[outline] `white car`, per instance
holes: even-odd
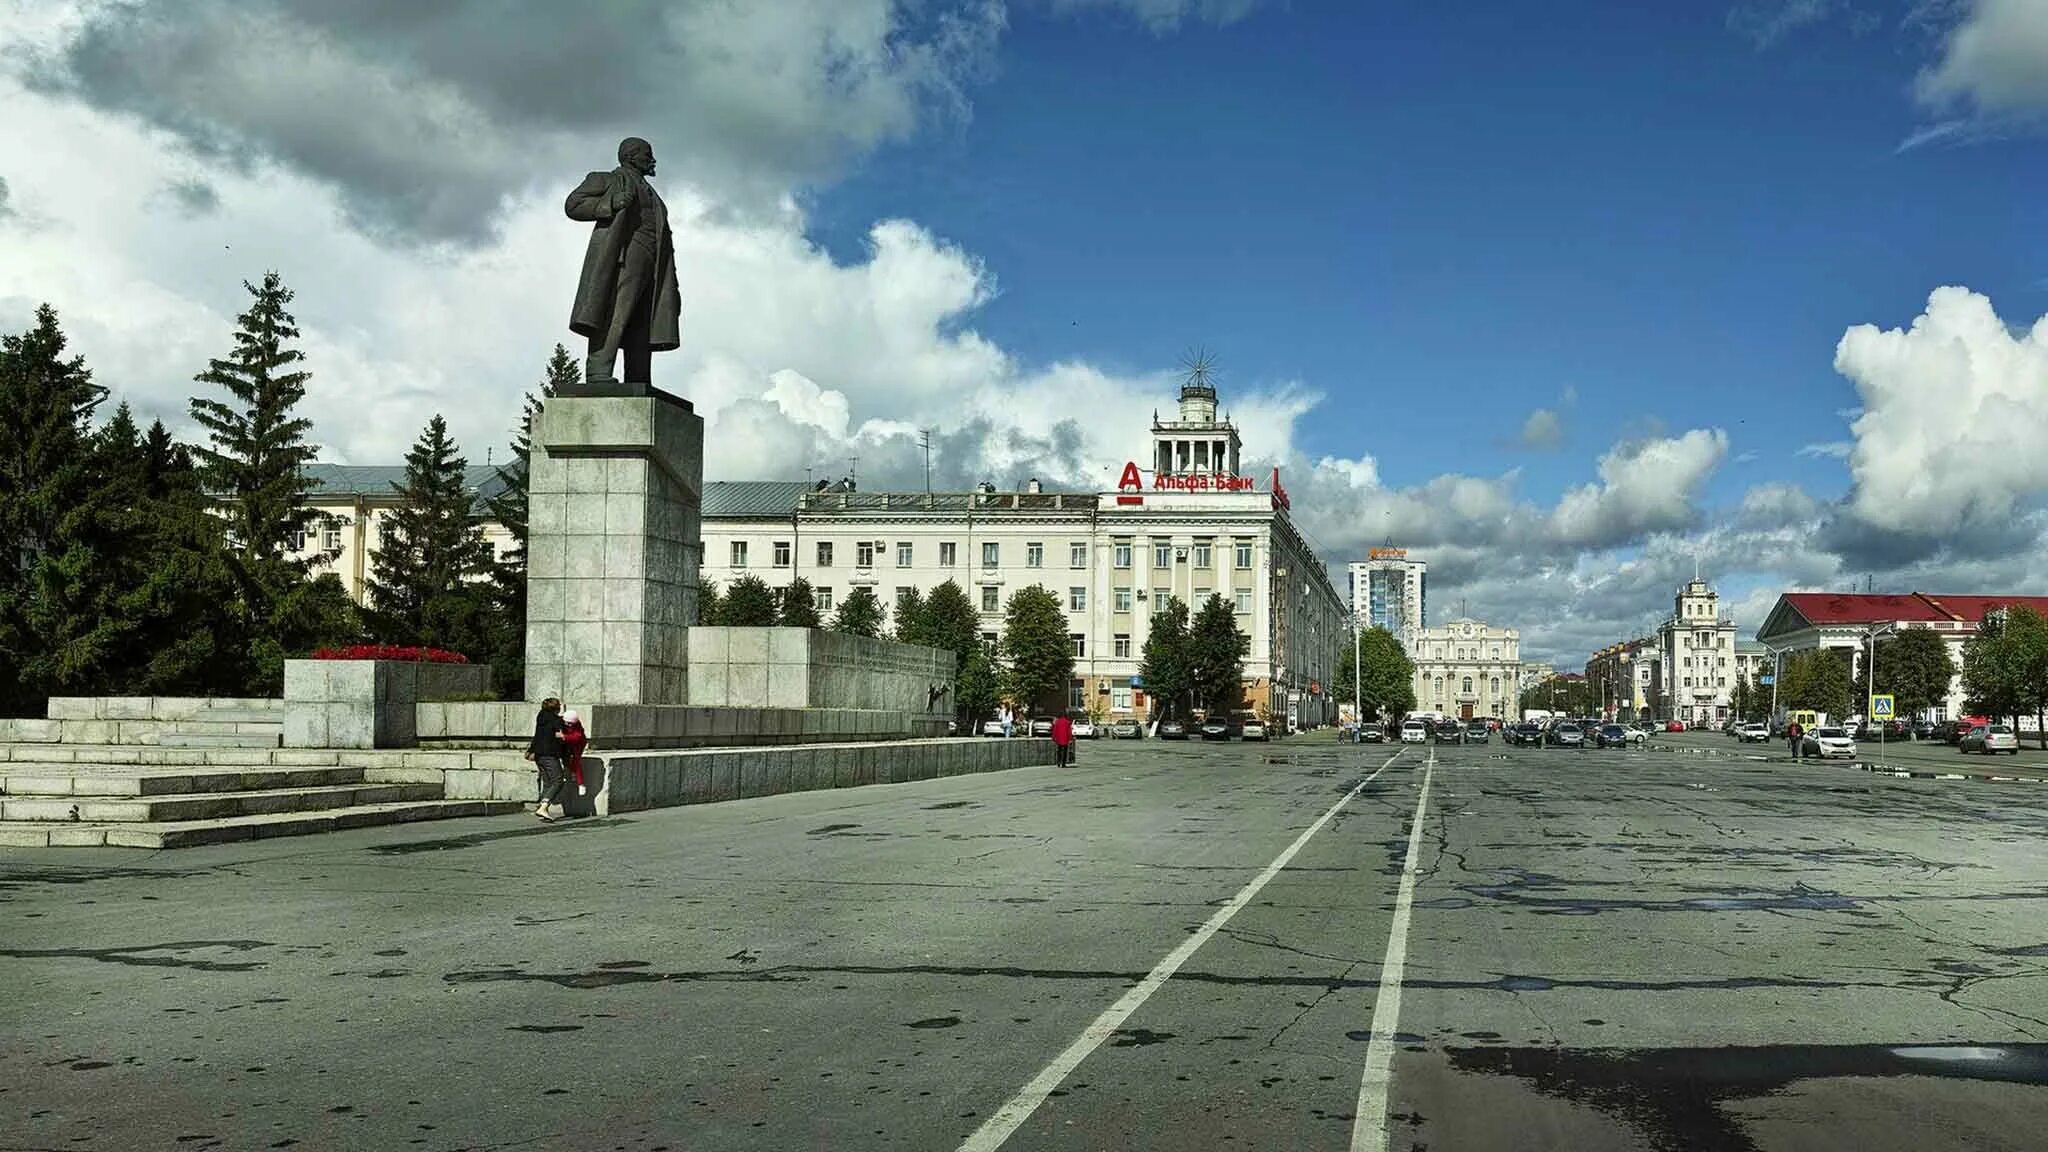
[[[986,719],[980,727],[980,735],[989,736],[999,737],[1004,736],[1002,722],[998,719]]]
[[[1091,739],[1097,737],[1097,730],[1092,720],[1084,716],[1071,717],[1072,735],[1074,739]]]
[[[1422,721],[1416,720],[1404,721],[1401,727],[1401,742],[1406,743],[1425,743],[1428,737],[1428,728]]]
[[[1763,724],[1758,722],[1748,722],[1739,725],[1735,728],[1734,733],[1739,742],[1745,743],[1752,742],[1765,743],[1770,739],[1769,729]]]
[[[1265,722],[1256,718],[1248,718],[1242,723],[1240,731],[1240,739],[1247,741],[1266,741],[1268,737],[1268,731]]]
[[[1845,729],[1838,727],[1824,727],[1813,730],[1805,736],[1802,742],[1803,755],[1825,758],[1853,758],[1856,754],[1856,744]]]

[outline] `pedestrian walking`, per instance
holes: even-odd
[[[1803,741],[1804,731],[1802,727],[1796,720],[1787,725],[1787,734],[1791,757],[1796,760],[1803,758]]]
[[[534,813],[542,821],[554,821],[551,806],[555,804],[566,781],[563,763],[564,755],[562,705],[559,698],[549,697],[543,701],[536,717],[535,730],[524,757],[536,764],[538,775],[538,801]]]
[[[1001,707],[999,715],[1003,738],[1011,738],[1014,722],[1014,715],[1009,705],[1005,703]]]
[[[1073,725],[1071,720],[1066,714],[1061,714],[1052,721],[1052,738],[1054,742],[1056,755],[1055,762],[1057,767],[1067,767],[1072,763]]]
[[[565,710],[562,714],[563,727],[562,738],[564,749],[564,758],[570,779],[575,783],[577,795],[581,797],[588,794],[582,766],[583,753],[588,741],[588,737],[576,710]]]

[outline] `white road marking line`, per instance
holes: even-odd
[[[1371,1019],[1371,1031],[1354,1117],[1351,1146],[1352,1152],[1384,1152],[1388,1147],[1387,1112],[1395,1034],[1398,1030],[1402,979],[1422,835],[1435,759],[1433,750],[1427,762],[1414,816],[1386,950],[1380,970],[1378,992]]]
[[[1279,874],[1308,841],[1344,807],[1404,753],[1400,749],[1328,809],[1260,873],[1151,970],[1149,974],[1095,1019],[1077,1038],[960,1145],[958,1152],[992,1152],[1001,1147],[1072,1071],[1121,1026],[1143,1003],[1172,977],[1182,965]]]

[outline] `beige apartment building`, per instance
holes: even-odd
[[[1413,653],[1416,709],[1464,718],[1489,717],[1509,721],[1520,720],[1520,684],[1519,631],[1463,616],[1440,626],[1417,629]]]

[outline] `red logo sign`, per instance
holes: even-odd
[[[1279,469],[1276,465],[1272,472],[1271,487],[1272,501],[1275,507],[1291,511],[1291,501],[1289,496],[1281,482]]]
[[[1138,467],[1134,461],[1126,464],[1118,483],[1119,494],[1116,501],[1120,505],[1140,505],[1144,502],[1142,495],[1136,494],[1142,490],[1142,481]]]

